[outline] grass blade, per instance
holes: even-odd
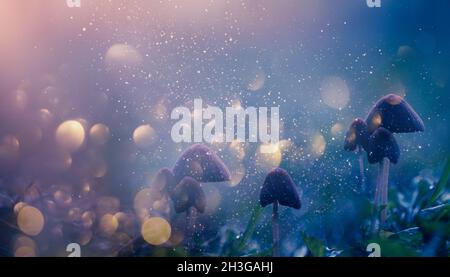
[[[234,249],[233,254],[237,254],[242,253],[253,234],[259,220],[261,216],[263,209],[259,204],[257,204],[253,211],[245,230],[241,238],[237,241],[237,245]]]
[[[450,177],[450,157],[449,157],[445,166],[443,172],[439,181],[428,203],[428,205],[432,205],[441,195],[445,189],[447,182]]]

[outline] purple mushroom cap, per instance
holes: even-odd
[[[187,211],[191,207],[195,207],[198,212],[202,213],[205,211],[206,203],[206,197],[204,192],[199,183],[194,179],[190,177],[184,177],[175,187],[172,192],[172,196],[176,213],[181,213]]]
[[[376,129],[373,133],[369,138],[369,143],[368,160],[370,164],[381,162],[385,157],[389,159],[393,164],[397,163],[400,155],[399,147],[392,133],[385,128],[379,127],[381,128]]]
[[[407,102],[400,96],[394,94],[390,94],[381,98],[371,109],[366,119],[366,122],[368,126],[369,133],[374,132],[378,127],[382,127],[393,133],[404,133],[424,131],[424,124],[421,118]]]
[[[169,168],[161,168],[156,175],[155,182],[159,188],[161,188],[167,192],[171,192],[175,186],[176,185],[175,180],[175,178],[172,172]]]
[[[199,182],[221,182],[228,181],[231,179],[229,170],[220,158],[210,149],[207,146],[199,144],[195,144],[184,151],[178,159],[175,164],[173,171],[175,178],[175,182],[178,182],[185,177],[188,176],[193,178]]]
[[[344,143],[344,149],[348,151],[355,151],[358,146],[364,147],[362,148],[367,151],[369,133],[368,135],[367,125],[366,123],[363,119],[359,118],[355,118],[349,127],[348,131],[347,131]]]
[[[263,186],[260,193],[260,203],[262,207],[266,206],[273,203],[274,201],[278,201],[280,205],[291,207],[296,209],[300,209],[301,205],[300,199],[294,183],[292,179],[285,169],[277,168],[269,172],[265,179]]]

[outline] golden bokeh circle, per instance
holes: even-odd
[[[119,226],[119,223],[117,219],[114,215],[110,214],[105,214],[100,220],[99,224],[99,228],[102,233],[108,236],[110,236],[114,234],[117,230]]]
[[[14,255],[16,257],[36,257],[36,252],[34,248],[27,246],[20,246],[15,250]]]
[[[60,147],[67,151],[71,153],[77,151],[82,145],[85,139],[85,131],[83,125],[79,121],[75,120],[69,120],[60,124],[56,130],[55,134],[55,138]]]
[[[146,242],[152,245],[160,245],[166,243],[169,239],[171,235],[171,227],[168,221],[163,218],[159,217],[151,217],[142,224],[141,231],[142,236]]]
[[[268,171],[279,166],[282,160],[282,154],[278,144],[261,144],[255,154],[255,160],[257,167],[263,170]]]
[[[109,128],[104,124],[100,123],[94,125],[90,128],[89,135],[89,136],[92,142],[97,145],[105,145],[109,138],[110,132]]]
[[[41,233],[44,227],[44,221],[45,223],[44,217],[40,210],[32,206],[26,206],[21,208],[18,214],[17,219],[17,223],[21,231],[26,234],[30,236],[36,236]]]
[[[146,148],[152,145],[156,140],[156,133],[154,129],[154,128],[147,124],[146,125],[142,125],[136,128],[133,133],[133,139],[136,144],[139,148]]]
[[[315,157],[319,157],[323,155],[325,153],[326,147],[326,141],[323,135],[319,133],[317,133],[312,137],[311,146],[312,153]]]

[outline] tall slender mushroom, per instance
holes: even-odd
[[[178,213],[186,212],[186,227],[185,234],[187,245],[187,250],[190,251],[193,247],[192,236],[195,229],[195,223],[197,215],[197,212],[202,213],[205,211],[206,203],[206,197],[204,192],[199,183],[193,178],[189,177],[184,177],[177,186],[176,185],[172,192],[172,198],[174,202],[175,211]]]
[[[361,182],[362,191],[365,191],[366,187],[365,183],[364,164],[364,159],[363,150],[367,151],[368,143],[368,136],[369,138],[366,122],[360,118],[355,118],[349,127],[344,141],[344,149],[348,151],[357,151],[359,158],[359,167]]]
[[[376,129],[369,138],[368,160],[370,164],[379,163],[379,170],[375,192],[374,204],[377,209],[379,205],[386,206],[388,201],[388,180],[390,163],[397,164],[400,154],[399,146],[391,132],[381,126],[380,128]],[[380,224],[384,223],[386,216],[386,207],[383,207],[380,217]]]
[[[371,138],[379,128],[385,128],[374,137],[383,137],[392,141],[397,145],[392,135],[393,134],[388,135],[384,130],[386,130],[390,133],[401,133],[419,132],[424,131],[424,124],[421,118],[414,110],[401,96],[394,94],[388,94],[378,100],[369,112],[366,121]],[[377,181],[377,186],[375,194],[376,198],[381,192],[382,201],[384,205],[387,204],[387,179]],[[377,157],[377,153],[373,152],[371,155],[369,152],[369,158],[371,157],[372,163]],[[384,222],[386,215],[386,211],[384,208],[381,215],[381,222]],[[389,171],[389,164],[384,163],[384,171]],[[369,138],[369,149],[371,143]],[[383,185],[383,187],[378,187],[378,185]],[[383,177],[387,178],[386,173]],[[372,137],[372,142],[375,140]],[[371,148],[375,147],[373,144]]]
[[[270,171],[266,177],[260,193],[260,203],[262,207],[272,204],[273,205],[272,222],[272,240],[273,244],[272,253],[274,257],[279,256],[279,219],[278,204],[296,209],[300,209],[301,205],[300,199],[294,183],[288,172],[281,168],[276,168]]]

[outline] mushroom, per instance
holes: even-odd
[[[183,177],[189,176],[200,182],[223,182],[228,181],[231,179],[229,170],[220,158],[211,150],[207,146],[199,144],[195,144],[184,151],[175,163],[173,170],[173,174],[175,178],[175,182],[179,182]]]
[[[205,212],[206,203],[206,199],[205,194],[199,183],[193,178],[189,177],[184,177],[180,182],[172,191],[172,196],[174,200],[174,206],[177,213],[187,212],[189,214],[195,214],[195,212],[188,212],[191,210],[195,210],[201,213]]]
[[[370,111],[366,119],[368,130],[371,135],[369,139],[369,163],[381,162],[383,169],[382,179],[377,179],[377,186],[375,192],[375,204],[377,205],[378,198],[381,197],[382,206],[387,204],[387,185],[389,169],[389,161],[396,164],[399,154],[398,146],[391,133],[402,133],[419,132],[424,131],[424,124],[421,118],[414,110],[401,96],[394,94],[388,94],[377,101]],[[381,224],[386,220],[386,211],[384,208],[381,214]],[[382,149],[386,147],[391,149]]]
[[[391,132],[381,126],[373,132],[373,134],[369,137],[368,150],[368,160],[370,164],[379,163],[379,170],[375,192],[374,204],[377,209],[379,205],[384,206],[381,212],[380,219],[380,223],[383,224],[386,218],[386,207],[388,200],[388,180],[390,163],[397,164],[400,154],[399,146]]]
[[[369,133],[374,132],[378,127],[382,127],[393,133],[402,133],[419,132],[424,131],[424,124],[421,118],[414,110],[402,97],[395,94],[390,94],[379,99],[370,111],[366,119]]]
[[[190,241],[195,229],[195,223],[198,212],[203,214],[206,204],[206,199],[203,191],[200,186],[200,183],[219,182],[229,181],[231,179],[230,172],[219,156],[206,146],[199,144],[195,144],[186,149],[177,160],[172,170],[165,168],[161,169],[158,175],[166,180],[165,192],[167,192],[174,203],[176,213],[186,212],[186,225],[188,249],[192,246]]]
[[[187,249],[191,250],[193,246],[193,243],[191,238],[195,229],[195,223],[197,215],[197,212],[202,213],[205,211],[206,203],[206,197],[204,192],[199,183],[194,178],[186,176],[176,185],[171,194],[173,200],[176,213],[186,212],[186,216],[185,237],[189,239],[187,239]]]
[[[362,191],[365,191],[365,182],[364,165],[364,161],[363,150],[367,151],[368,143],[368,134],[367,125],[365,121],[360,118],[355,118],[349,127],[344,141],[344,149],[348,151],[353,151],[357,150],[359,157],[359,164],[361,183]]]
[[[273,244],[272,253],[274,257],[279,256],[279,225],[278,220],[279,216],[278,211],[278,204],[296,209],[300,209],[301,205],[298,193],[296,189],[293,181],[289,174],[283,168],[276,168],[270,171],[266,177],[260,193],[260,203],[262,207],[272,204],[273,205],[272,222],[272,242]]]
[[[176,184],[175,182],[175,178],[172,172],[169,168],[161,168],[156,175],[155,182],[161,190],[161,192],[165,192],[166,194],[170,195]]]

